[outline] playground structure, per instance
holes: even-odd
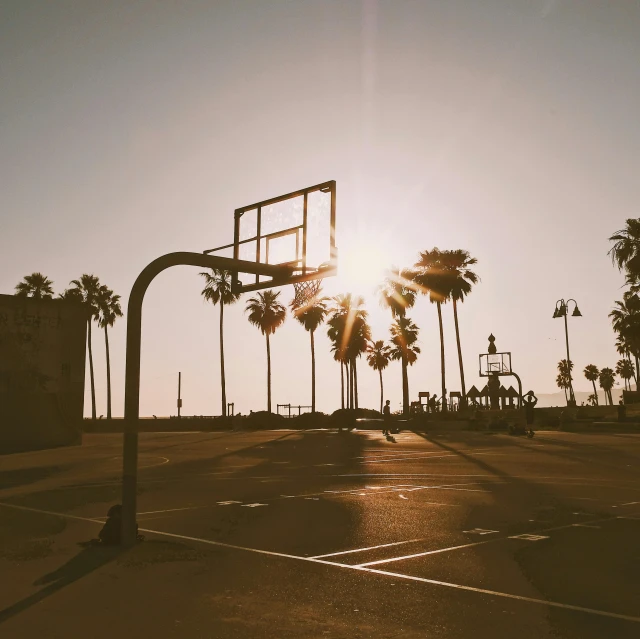
[[[122,544],[128,547],[136,543],[136,524],[141,337],[143,300],[147,289],[158,274],[172,266],[185,265],[209,269],[221,269],[231,272],[233,289],[238,292],[246,292],[290,284],[298,285],[297,296],[303,298],[306,287],[302,283],[335,275],[337,271],[337,252],[335,242],[336,182],[329,181],[235,210],[234,219],[234,242],[202,253],[178,252],[163,255],[152,262],[138,275],[128,299],[127,314],[122,499]],[[233,248],[233,258],[211,254]]]
[[[312,406],[307,406],[287,404],[277,404],[277,414],[282,416],[286,418],[290,418],[302,415],[303,414],[310,414],[312,411]]]

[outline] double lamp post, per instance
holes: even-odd
[[[568,299],[566,302],[563,298],[557,301],[553,316],[554,319],[564,317],[566,345],[567,357],[566,356],[567,366],[567,372],[569,388],[569,395],[568,406],[576,406],[576,402],[572,384],[571,363],[569,349],[568,326],[567,318],[570,302],[574,303],[574,309],[572,313],[572,317],[581,317],[582,315],[578,307],[577,302],[573,299]]]

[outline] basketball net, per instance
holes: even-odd
[[[320,290],[322,283],[322,279],[314,279],[316,280],[311,280],[293,283],[295,294],[291,305],[294,311],[299,310],[307,306],[311,305],[316,298]]]

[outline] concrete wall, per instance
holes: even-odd
[[[61,300],[37,300],[0,294],[0,453],[39,449],[81,443],[84,394],[86,331],[86,312],[80,304]]]

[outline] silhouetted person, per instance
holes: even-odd
[[[534,419],[534,408],[539,400],[537,398],[531,390],[523,397],[523,403],[525,410],[526,423],[529,426],[533,425]]]
[[[100,541],[105,545],[119,545],[121,541],[122,515],[122,506],[118,504],[111,507],[107,514],[107,519],[99,534]],[[142,541],[143,536],[137,535],[137,540]],[[136,535],[138,531],[138,526],[136,522]]]
[[[623,422],[626,418],[626,407],[622,398],[621,398],[618,405],[617,409],[618,415],[618,420],[619,422]]]
[[[389,435],[390,431],[391,412],[390,407],[390,400],[387,400],[383,409],[383,429],[382,434],[385,436]]]
[[[430,412],[435,414],[437,409],[437,395],[434,394],[428,401]]]

